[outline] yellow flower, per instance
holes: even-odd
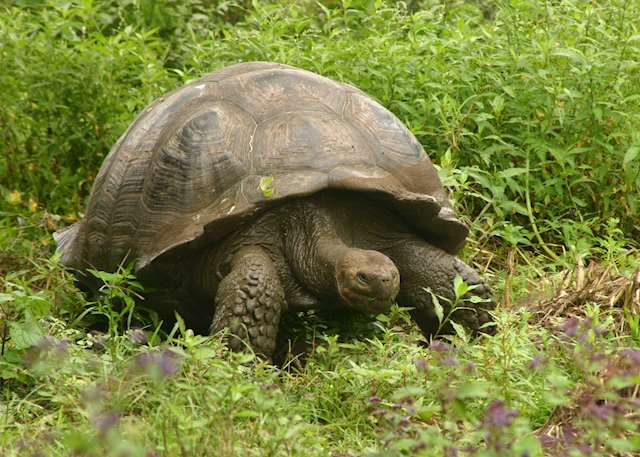
[[[14,205],[18,205],[22,203],[22,197],[21,193],[17,191],[13,191],[7,195],[6,199],[8,203]]]
[[[36,212],[38,208],[38,204],[36,200],[32,198],[29,198],[28,205],[27,204],[29,211],[34,212]]]

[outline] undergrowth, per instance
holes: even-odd
[[[592,1],[473,0],[388,2],[367,0],[273,2],[263,1],[91,1],[15,0],[0,7],[0,456],[80,455],[145,456],[201,455],[434,456],[636,455],[640,452],[638,386],[640,379],[640,282],[638,252],[640,171],[639,34],[640,3],[628,0]],[[225,65],[246,60],[269,60],[295,65],[359,87],[389,108],[412,130],[436,164],[458,210],[473,229],[464,257],[489,279],[501,304],[496,312],[498,335],[471,339],[464,332],[442,339],[424,342],[402,309],[388,315],[339,323],[316,315],[300,316],[296,324],[308,345],[307,355],[275,367],[248,354],[227,352],[220,336],[198,337],[179,324],[167,334],[135,304],[140,288],[130,270],[99,275],[106,285],[95,298],[80,294],[54,254],[52,232],[80,218],[95,174],[111,145],[146,105],[162,94]]]

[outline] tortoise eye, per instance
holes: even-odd
[[[364,284],[368,284],[369,280],[368,276],[365,274],[361,272],[358,272],[356,276],[357,280],[361,283]]]

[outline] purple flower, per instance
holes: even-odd
[[[405,416],[400,420],[399,425],[400,427],[405,428],[409,426],[410,424],[410,418],[409,416]]]
[[[417,369],[422,371],[425,372],[427,371],[427,367],[426,360],[424,359],[418,359],[414,361],[414,363]]]
[[[419,441],[419,442],[415,444],[412,448],[412,451],[415,452],[425,449],[426,449],[427,445],[424,441]]]
[[[402,397],[400,400],[400,404],[410,405],[414,403],[415,402],[415,398],[413,396],[409,395],[408,396]]]
[[[179,370],[181,366],[182,362],[181,356],[174,352],[168,349],[164,349],[160,354],[160,358],[159,363],[160,371],[163,377],[167,377],[175,375]]]
[[[579,435],[579,431],[574,427],[570,425],[567,425],[562,431],[562,438],[565,444],[567,444],[574,443],[577,439]]]
[[[69,342],[66,340],[61,340],[54,345],[54,350],[56,354],[56,355],[61,357],[67,354],[67,353],[69,349]]]
[[[586,455],[591,455],[593,452],[593,448],[588,444],[586,444],[582,443],[584,444],[579,444],[576,448],[581,454]]]
[[[120,419],[120,414],[115,412],[110,412],[108,413],[101,414],[93,417],[93,422],[100,435],[103,437],[112,429],[117,425]]]
[[[260,387],[263,390],[269,391],[278,389],[278,385],[274,383],[271,383],[267,384],[261,384]]]
[[[88,333],[89,340],[90,340],[94,349],[101,350],[105,350],[109,337],[107,334],[94,330],[93,330]]]
[[[539,441],[543,448],[554,448],[558,445],[558,440],[550,435],[545,434],[538,437]]]
[[[625,358],[630,362],[634,364],[636,364],[636,366],[640,366],[640,349],[630,348],[622,351],[621,351],[620,355]]]
[[[447,344],[440,341],[435,341],[430,344],[429,349],[435,352],[444,353],[444,352],[448,352],[450,350],[450,346]]]
[[[458,455],[458,451],[456,448],[452,447],[447,447],[445,451],[445,457],[457,457]]]
[[[579,322],[577,318],[573,317],[564,322],[561,327],[564,332],[566,336],[574,336],[577,334],[579,326]]]
[[[546,357],[542,356],[536,356],[527,364],[528,368],[533,370],[537,369],[544,364],[546,364],[548,360]]]
[[[592,415],[598,419],[604,422],[608,421],[614,411],[614,407],[608,404],[599,404],[593,403],[588,405],[586,409],[588,413]]]
[[[442,364],[446,366],[455,366],[458,364],[458,360],[454,357],[448,357],[442,360]]]
[[[133,329],[128,330],[128,335],[132,342],[136,344],[144,344],[148,342],[148,334],[144,330],[137,328]]]
[[[68,341],[64,340],[59,341],[50,336],[43,336],[36,344],[29,348],[24,357],[25,362],[30,366],[46,362],[58,363],[62,362],[68,351],[69,345]]]
[[[156,358],[155,353],[151,352],[146,352],[138,355],[135,360],[137,366],[142,369],[145,370],[149,369],[155,362]]]
[[[476,366],[473,362],[469,362],[465,365],[464,370],[467,373],[471,373],[475,371],[476,370]]]
[[[519,416],[518,410],[505,408],[504,402],[497,400],[493,400],[489,406],[485,415],[484,422],[484,426],[488,428],[498,428],[507,427],[511,425],[515,417]]]
[[[161,378],[166,378],[175,375],[180,369],[182,362],[182,356],[175,352],[169,349],[165,349],[158,352],[147,352],[139,354],[135,359],[135,363],[138,368],[144,371],[156,373]]]
[[[369,397],[368,401],[372,404],[378,404],[381,402],[381,398],[375,395]]]

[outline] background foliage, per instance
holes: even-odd
[[[53,212],[66,214],[81,211],[95,173],[112,144],[143,107],[162,94],[208,72],[238,61],[269,60],[295,65],[355,85],[374,96],[406,122],[435,161],[443,166],[451,184],[459,190],[460,210],[471,216],[483,215],[477,227],[512,244],[530,244],[532,239],[564,244],[587,250],[592,235],[602,235],[613,217],[630,237],[637,239],[640,179],[640,39],[638,2],[626,0],[602,2],[537,2],[518,0],[500,2],[426,1],[396,4],[377,1],[244,3],[199,1],[182,2],[141,0],[121,2],[19,2],[5,9],[0,20],[1,99],[0,181],[4,193],[17,191]]]
[[[0,5],[0,403],[0,455],[233,455],[432,456],[634,455],[639,452],[640,280],[637,242],[640,232],[640,3],[634,0],[416,0],[401,2],[374,0],[283,1],[145,0],[12,0]],[[81,217],[95,174],[112,144],[144,107],[160,95],[217,68],[247,60],[280,61],[356,85],[393,111],[415,134],[438,167],[460,214],[473,226],[466,257],[491,280],[502,306],[496,313],[499,336],[472,341],[463,332],[426,348],[402,309],[371,320],[336,322],[313,315],[304,318],[312,349],[305,364],[276,369],[245,354],[229,354],[218,337],[198,337],[179,325],[167,336],[144,318],[131,325],[139,285],[128,270],[101,275],[106,285],[96,298],[81,295],[53,254],[51,232]],[[89,324],[102,321],[100,332]]]

